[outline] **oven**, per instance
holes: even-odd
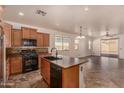
[[[39,69],[38,68],[38,55],[36,51],[34,50],[22,50],[22,61],[23,65],[22,63],[23,67],[23,73],[29,72],[35,70]]]

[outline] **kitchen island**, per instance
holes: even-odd
[[[43,78],[49,86],[49,87],[54,88],[78,88],[79,86],[79,77],[80,65],[85,63],[88,62],[88,59],[84,58],[79,58],[64,56],[59,56],[59,59],[53,60],[54,59],[50,59],[47,57],[41,57],[41,74]],[[81,71],[83,69],[82,67]]]

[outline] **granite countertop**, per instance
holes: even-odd
[[[58,57],[62,58],[63,59],[57,60],[52,61],[44,58],[43,59],[47,60],[49,62],[59,66],[63,68],[67,68],[78,65],[88,62],[88,59],[86,58],[70,57],[68,56],[62,56],[62,55]]]

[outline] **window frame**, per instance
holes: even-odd
[[[69,51],[70,45],[70,41],[69,43],[70,38],[70,37],[59,35],[55,35],[55,42],[54,43],[56,48],[57,48],[56,45],[56,37],[59,37],[60,38],[62,42],[61,41],[62,45],[61,43],[62,46],[62,49],[57,49],[61,51],[63,50],[65,51]],[[64,49],[64,43],[63,39],[66,38],[68,39],[68,43],[69,45],[68,44],[68,49]]]
[[[79,48],[79,39],[76,39],[74,41],[74,50],[78,50]],[[76,40],[78,41],[76,44]],[[76,45],[77,47],[78,48],[75,47]]]

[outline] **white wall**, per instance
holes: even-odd
[[[124,34],[122,35],[120,35],[119,46],[119,58],[124,59]]]
[[[49,50],[56,45],[55,44],[54,41],[55,43],[55,35],[60,35],[65,36],[70,38],[70,42],[69,40],[70,46],[69,51],[59,51],[59,54],[71,56],[77,56],[84,57],[90,55],[90,53],[88,49],[88,42],[89,38],[87,39],[80,40],[79,50],[78,48],[78,50],[74,50],[74,43],[75,37],[78,35],[66,33],[64,32],[58,31],[51,29],[37,27],[23,24],[14,22],[7,21],[5,22],[9,23],[13,25],[13,28],[20,29],[22,28],[20,27],[27,27],[36,28],[38,32],[49,33],[50,35],[50,46]]]
[[[94,39],[93,42],[93,51],[92,55],[100,56],[100,38],[96,38],[98,39]]]

